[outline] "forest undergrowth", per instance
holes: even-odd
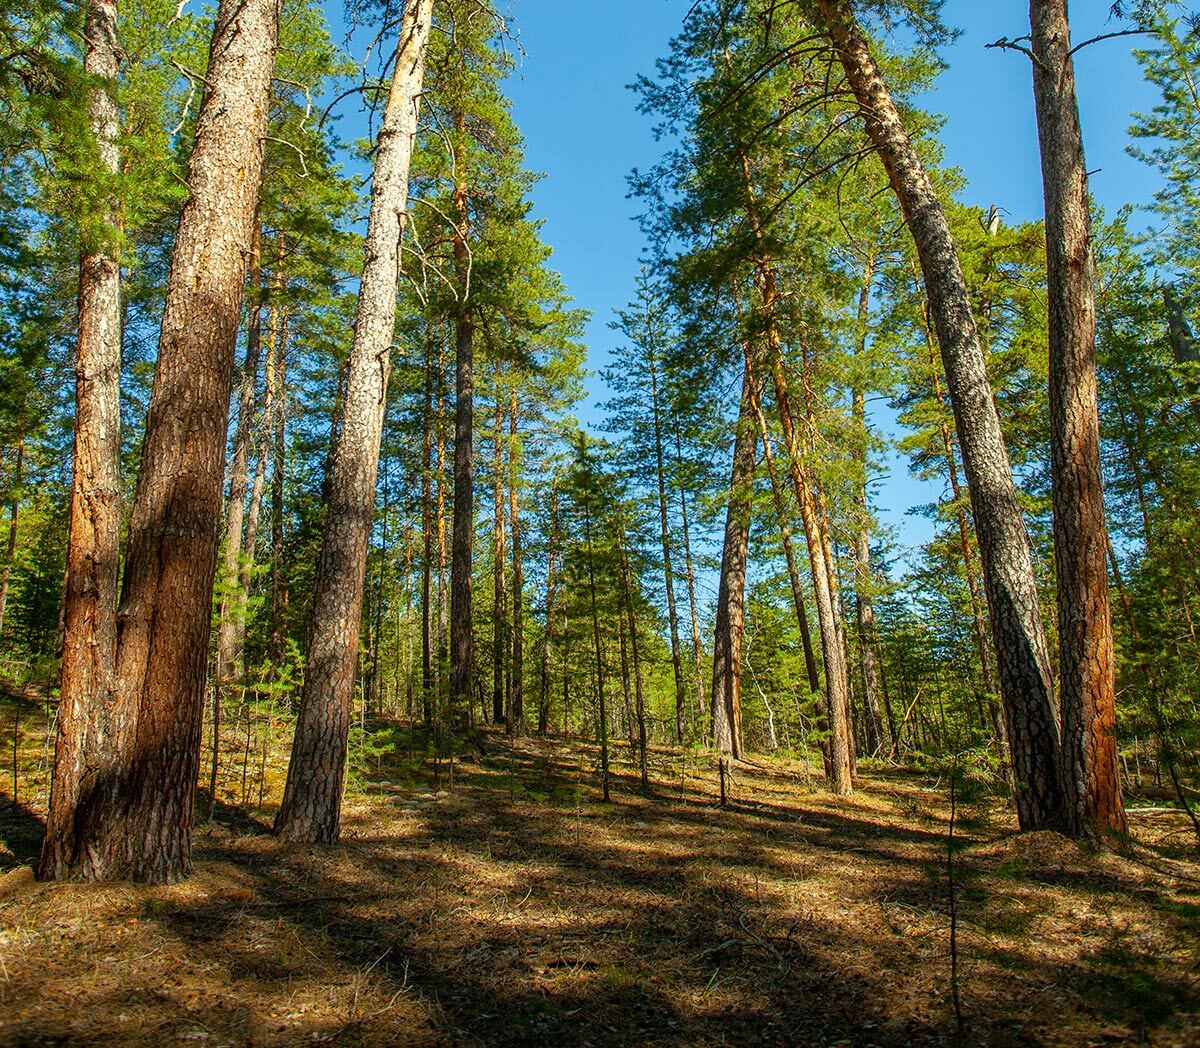
[[[853,799],[835,798],[797,759],[759,756],[736,764],[721,808],[717,764],[707,756],[658,748],[651,753],[652,791],[643,797],[627,747],[615,745],[613,803],[599,803],[598,754],[581,739],[483,737],[483,749],[435,763],[419,731],[377,724],[359,740],[365,756],[347,797],[342,844],[321,848],[280,844],[267,831],[283,785],[276,761],[262,762],[264,802],[241,805],[240,724],[229,724],[224,738],[226,769],[211,822],[208,795],[200,790],[194,876],[178,886],[34,884],[32,873],[45,805],[46,723],[41,698],[28,691],[0,698],[6,757],[0,808],[0,1044],[694,1045],[743,1044],[1200,1044],[1200,874],[1179,816],[1154,807],[1138,811],[1119,853],[1093,853],[1052,833],[1017,835],[1004,800],[967,782],[959,791],[951,839],[948,780],[902,769],[866,771]],[[953,874],[961,1031],[951,1002],[950,870]],[[385,732],[398,746],[371,757],[370,739]]]

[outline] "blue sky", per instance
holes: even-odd
[[[588,334],[593,372],[602,367],[615,336],[607,327],[613,311],[631,298],[642,242],[634,220],[638,203],[626,199],[626,176],[631,168],[651,165],[660,151],[626,86],[640,72],[650,73],[692,0],[514,0],[512,9],[525,53],[519,76],[510,85],[516,119],[526,137],[529,166],[547,175],[534,192],[537,214],[546,220],[545,237],[555,250],[554,262],[580,305],[594,311]],[[946,16],[963,34],[945,54],[950,66],[924,105],[948,117],[943,136],[948,162],[963,169],[969,181],[968,200],[981,205],[999,203],[1016,221],[1039,217],[1042,205],[1029,64],[1023,55],[984,48],[1000,36],[1017,37],[1029,31],[1024,0],[947,0]],[[1078,53],[1077,72],[1092,191],[1108,211],[1127,201],[1146,203],[1158,182],[1151,171],[1125,153],[1130,111],[1149,109],[1155,96],[1142,80],[1127,38],[1099,43]],[[911,505],[931,501],[936,494],[910,477],[903,461],[891,459],[876,488],[880,513],[903,544],[916,545],[930,535],[929,522],[905,513]],[[1118,27],[1107,21],[1109,0],[1073,4],[1074,38],[1079,41]],[[593,421],[605,391],[595,378],[581,417]],[[880,410],[879,424],[888,425],[887,412]]]

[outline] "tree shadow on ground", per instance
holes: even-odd
[[[919,819],[869,797],[846,802],[769,777],[720,809],[706,782],[671,786],[671,768],[660,760],[653,799],[641,798],[633,768],[617,770],[612,804],[598,803],[592,768],[557,744],[492,742],[488,756],[461,764],[454,791],[436,790],[423,771],[370,776],[366,796],[348,802],[342,844],[327,848],[285,845],[268,836],[266,823],[223,804],[197,836],[198,869],[191,882],[169,889],[115,889],[89,897],[53,885],[26,918],[56,944],[76,943],[80,954],[51,959],[46,972],[29,962],[0,993],[16,1017],[0,1034],[12,1043],[196,1043],[266,1044],[455,1045],[942,1045],[955,1041],[949,986],[946,840],[940,811]],[[1143,898],[1105,885],[1088,896],[1075,880],[1012,879],[990,858],[963,865],[960,936],[968,1044],[1136,1043],[1159,1030],[1195,1028],[1196,1005],[1186,972],[1171,978],[1155,960],[1153,936],[1116,954],[1133,919],[1192,928],[1186,900]],[[89,909],[82,924],[55,931],[59,898]],[[1072,908],[1107,906],[1095,935],[1075,923]],[[34,1005],[57,988],[75,1003],[55,1012]],[[1117,993],[1112,980],[1134,979],[1133,991]],[[107,970],[83,979],[100,954]],[[1063,953],[1058,940],[1081,943],[1073,955]]]

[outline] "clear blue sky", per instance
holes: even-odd
[[[615,336],[606,326],[614,310],[630,299],[642,241],[633,220],[638,204],[627,199],[625,176],[635,166],[644,168],[654,161],[659,151],[626,86],[640,72],[650,73],[692,0],[513,0],[512,10],[526,54],[519,76],[510,84],[516,120],[527,138],[529,167],[547,174],[534,193],[537,213],[546,220],[545,237],[555,250],[554,264],[581,306],[592,310],[590,368],[600,369]],[[943,136],[948,162],[963,169],[969,180],[968,201],[985,206],[995,201],[1019,221],[1040,216],[1042,204],[1028,59],[1017,53],[984,49],[985,43],[1029,32],[1025,0],[947,0],[946,16],[963,34],[946,54],[950,67],[925,105],[949,118]],[[1127,201],[1146,203],[1157,182],[1150,171],[1124,153],[1130,112],[1153,105],[1153,92],[1142,82],[1127,38],[1088,47],[1077,56],[1077,71],[1092,191],[1108,211]],[[905,544],[917,544],[929,536],[929,522],[905,515],[908,508],[935,496],[909,476],[904,462],[892,460],[876,491],[881,514]],[[1107,20],[1109,0],[1076,1],[1072,9],[1076,41],[1118,28]],[[598,379],[592,379],[584,420],[596,419],[595,404],[605,396]]]

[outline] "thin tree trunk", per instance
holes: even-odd
[[[493,674],[492,721],[498,726],[506,721],[506,705],[505,668],[508,650],[507,621],[507,604],[505,518],[502,442],[504,406],[501,399],[500,372],[497,364],[495,378],[495,418],[493,448],[493,493],[494,515],[493,552]]]
[[[655,349],[652,342],[649,347],[649,358],[658,496],[660,523],[660,539],[663,558],[665,590],[667,601],[672,663],[676,702],[676,741],[682,746],[685,736],[684,730],[686,699],[672,565],[667,496],[663,429],[659,399],[658,370]]]
[[[740,759],[742,753],[740,679],[744,610],[744,595],[757,439],[753,410],[761,391],[762,380],[756,371],[748,344],[745,351],[742,391],[735,431],[735,442],[727,508],[715,623],[712,694],[713,743],[721,753]]]
[[[591,508],[589,503],[585,501],[585,538],[587,549],[588,575],[596,673],[598,712],[598,728],[601,751],[602,781],[602,795],[605,802],[610,801],[607,716],[604,686],[604,671],[600,633],[594,565],[594,550],[593,546]],[[566,705],[564,693],[564,711]]]
[[[623,528],[618,535],[620,565],[625,613],[628,624],[633,670],[637,740],[640,782],[643,793],[649,793],[647,741],[644,686],[642,676],[641,655],[633,588]]]
[[[271,602],[270,623],[271,627],[269,651],[272,677],[278,679],[281,667],[286,660],[287,618],[288,598],[284,520],[286,464],[286,432],[288,408],[287,363],[288,358],[289,314],[286,303],[279,306],[279,325],[274,403],[269,426],[273,456],[272,469],[270,588]],[[243,613],[241,628],[244,641],[245,617]]]
[[[114,701],[117,596],[121,514],[120,439],[120,401],[121,333],[120,268],[114,245],[120,221],[114,210],[106,209],[99,243],[86,236],[80,267],[76,372],[76,412],[64,609],[64,636],[55,765],[47,823],[38,870],[39,878],[95,880],[103,875],[80,845],[97,808],[111,803],[111,790],[124,757],[133,724]],[[116,92],[119,62],[116,0],[88,0],[85,21],[85,74],[93,81],[87,85],[89,130],[106,173],[119,171],[120,116]],[[13,499],[5,563],[0,574],[0,631],[2,635],[16,537],[17,501]],[[19,490],[23,460],[23,442],[18,443],[15,484]]]
[[[818,699],[821,695],[821,682],[815,655],[799,572],[797,566],[790,528],[787,523],[787,516],[782,489],[766,419],[760,402],[754,406],[772,490],[773,500],[778,520],[805,662],[807,680],[811,694]],[[832,780],[833,774],[832,750],[829,741],[822,741],[821,748],[826,778]],[[828,713],[818,713],[818,727],[824,734],[829,732]]]
[[[456,391],[454,457],[454,483],[451,556],[451,606],[450,611],[451,707],[465,716],[474,694],[474,665],[472,607],[472,560],[474,537],[473,416],[473,323],[466,310],[470,260],[468,248],[469,216],[466,187],[460,183],[455,189],[454,200],[457,224],[453,242],[460,298],[459,313],[455,325],[456,364]]]
[[[1066,0],[1030,0],[1034,90],[1045,199],[1049,317],[1049,385],[1052,491],[1060,640],[1060,691],[1065,828],[1074,836],[1125,830],[1115,726],[1115,664],[1106,560],[1107,538],[1100,457],[1100,436],[1095,361],[1096,323],[1089,221],[1088,180],[1077,104]]]
[[[18,440],[15,461],[13,491],[9,507],[9,519],[5,544],[5,557],[3,566],[0,570],[0,636],[2,636],[8,598],[12,568],[14,563],[17,541],[20,500],[20,488],[22,480],[25,447],[23,434]]]
[[[554,636],[554,615],[556,595],[556,561],[558,549],[559,533],[557,476],[552,482],[550,512],[550,525],[547,564],[546,619],[543,643],[541,673],[541,691],[537,733],[545,736],[549,725],[551,701],[550,692],[551,667]]]
[[[855,452],[858,481],[856,495],[858,519],[854,537],[856,626],[864,690],[864,704],[867,744],[872,756],[877,756],[886,744],[885,731],[879,701],[881,668],[878,655],[873,602],[873,575],[870,562],[870,516],[867,481],[868,477],[867,445],[870,436],[865,411],[865,393],[860,377],[851,389],[852,417],[859,443]],[[871,289],[875,271],[874,252],[865,261],[858,307],[858,325],[856,352],[860,360],[866,355]]]
[[[434,536],[432,476],[433,430],[434,425],[433,408],[434,377],[433,372],[433,340],[431,331],[426,343],[422,454],[422,538],[421,595],[422,719],[427,728],[432,722],[432,707],[434,680],[432,581],[435,536]]]
[[[256,217],[253,244],[251,251],[249,284],[253,296],[247,328],[247,343],[241,377],[237,420],[223,543],[223,563],[218,577],[222,587],[218,619],[218,636],[216,662],[216,684],[218,688],[237,676],[238,634],[236,615],[245,514],[249,461],[253,438],[254,409],[259,367],[263,305],[261,298],[261,223]]]
[[[698,610],[695,587],[695,574],[690,541],[690,531],[686,489],[683,478],[683,462],[679,430],[677,423],[674,430],[677,465],[680,473],[679,488],[682,532],[691,626],[697,697],[696,712],[697,717],[702,716],[705,706],[702,642],[698,619]],[[694,735],[698,732],[699,724],[694,726]]]
[[[970,490],[1007,716],[1011,754],[1018,782],[1017,803],[1019,822],[1023,829],[1047,828],[1061,823],[1062,794],[1058,771],[1059,730],[1050,666],[1028,538],[970,304],[969,295],[946,217],[876,64],[849,0],[816,0],[830,39],[837,51],[866,124],[914,238],[936,324]]]
[[[372,186],[372,199],[342,427],[330,475],[328,517],[315,577],[311,633],[302,694],[284,796],[275,823],[275,834],[289,841],[330,844],[338,838],[368,544],[372,518],[395,323],[400,244],[408,195],[409,168],[414,146],[433,0],[419,0],[406,6],[400,28],[397,63],[381,127]]]
[[[509,510],[512,552],[512,618],[511,663],[510,730],[519,736],[524,730],[524,707],[523,564],[522,538],[519,514],[518,419],[518,400],[515,384],[510,390],[508,463],[509,467]]]

